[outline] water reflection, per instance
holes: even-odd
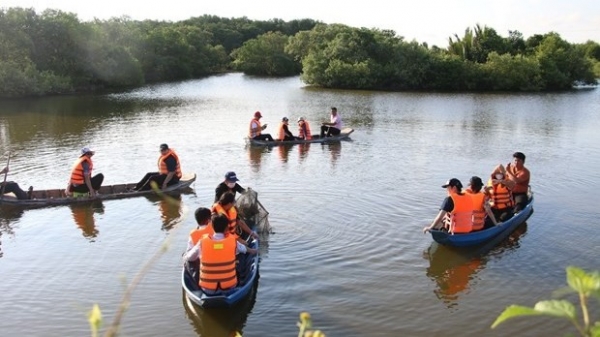
[[[24,211],[22,208],[3,205],[4,206],[0,206],[0,259],[3,255],[2,246],[2,237],[5,235],[14,235],[14,230],[12,224],[17,222],[23,215]]]
[[[459,302],[459,294],[465,292],[478,282],[477,274],[480,270],[484,269],[490,255],[501,256],[507,251],[511,251],[518,248],[520,238],[525,234],[527,227],[526,222],[519,227],[499,244],[497,239],[480,246],[467,248],[459,248],[443,246],[433,242],[429,248],[423,252],[423,257],[431,262],[426,271],[426,275],[431,279],[436,282],[436,288],[434,292],[439,299],[449,308],[457,306]]]
[[[209,337],[229,337],[236,336],[236,332],[241,332],[246,323],[249,314],[251,313],[256,301],[256,293],[258,285],[258,280],[252,289],[249,295],[233,307],[229,308],[218,308],[204,309],[198,306],[189,300],[185,294],[185,291],[182,292],[182,299],[186,313],[186,315],[198,336]]]
[[[332,167],[335,167],[337,162],[341,155],[342,143],[341,141],[337,141],[335,142],[331,142],[323,144],[322,143],[322,148],[330,154]]]
[[[279,156],[279,158],[283,163],[287,163],[289,159],[289,155],[290,151],[294,146],[293,144],[286,144],[288,145],[283,145],[277,146],[277,152]]]
[[[263,154],[271,151],[268,147],[251,146],[249,145],[248,144],[247,148],[250,165],[253,171],[256,172],[260,171],[261,163],[262,165]]]
[[[99,232],[95,224],[95,214],[104,214],[104,206],[101,200],[97,200],[89,203],[77,204],[68,205],[71,210],[73,219],[75,223],[82,231],[83,236],[93,242]]]
[[[177,224],[181,222],[182,218],[182,195],[175,195],[167,197],[152,196],[148,196],[149,199],[153,199],[157,201],[158,207],[161,215],[162,225],[161,229],[169,231],[172,228]]]
[[[309,150],[310,150],[310,143],[306,143],[302,144],[299,144],[298,146],[299,158],[299,162],[301,163],[307,158]]]

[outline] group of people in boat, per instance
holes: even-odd
[[[104,176],[101,172],[93,176],[93,162],[92,158],[96,152],[88,147],[83,147],[80,152],[80,156],[75,161],[71,169],[71,173],[65,191],[66,196],[78,196],[86,195],[92,198],[97,196],[104,180]],[[178,156],[175,151],[166,144],[162,143],[159,147],[160,154],[158,160],[158,171],[152,172],[148,172],[130,191],[143,191],[152,189],[152,183],[156,183],[159,188],[164,189],[179,182],[182,176],[180,161]],[[28,192],[23,191],[16,182],[9,181],[2,184],[2,194],[8,193],[12,193],[19,199],[31,199],[33,190],[30,186]],[[8,167],[5,167],[0,174],[4,174],[8,173]]]
[[[508,220],[515,214],[525,208],[528,202],[528,191],[530,176],[530,172],[524,165],[526,157],[522,152],[514,152],[513,161],[505,166],[501,164],[495,167],[491,174],[485,187],[481,178],[474,175],[470,180],[469,187],[463,191],[463,185],[459,179],[453,178],[441,186],[447,190],[448,195],[444,200],[437,215],[430,225],[423,229],[424,233],[434,229],[445,230],[453,234],[467,233],[484,229],[497,225]]]
[[[198,283],[203,292],[207,294],[213,294],[229,290],[236,287],[238,283],[239,275],[245,273],[248,266],[246,262],[249,254],[256,254],[258,250],[248,247],[251,239],[257,240],[258,236],[239,215],[235,205],[235,196],[236,192],[242,193],[246,190],[238,184],[239,180],[234,172],[226,172],[224,181],[215,188],[215,202],[210,209],[203,207],[196,209],[195,214],[197,228],[190,232],[187,249],[184,258],[187,269]]]
[[[248,137],[255,140],[272,141],[283,141],[306,140],[310,140],[313,138],[311,131],[309,122],[303,116],[299,117],[297,121],[298,125],[298,136],[294,136],[289,127],[289,117],[283,117],[278,127],[277,138],[273,138],[270,133],[261,133],[266,129],[267,124],[261,124],[260,119],[263,117],[260,111],[256,111],[249,125],[249,132]],[[342,129],[342,119],[336,107],[331,107],[330,122],[322,122],[320,136],[321,138],[326,137],[336,136],[340,134]]]

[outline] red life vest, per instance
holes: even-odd
[[[89,166],[89,172],[91,177],[93,166],[92,159],[85,155],[83,155],[77,159],[73,165],[70,179],[70,183],[76,185],[80,185],[85,184],[83,164],[85,162],[87,162]]]
[[[177,155],[172,149],[168,149],[168,150],[165,154],[160,156],[158,160],[158,163],[159,173],[164,174],[168,174],[169,172],[167,168],[166,161],[166,160],[169,156],[173,156],[176,161],[176,166],[175,175],[178,179],[182,177],[182,172],[180,167],[180,163],[179,159]]]
[[[232,236],[227,236],[222,240],[214,240],[212,236],[207,236],[201,239],[201,244],[200,273],[199,284],[201,288],[209,290],[225,290],[237,286],[236,265],[236,256],[237,240]]]

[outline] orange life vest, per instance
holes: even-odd
[[[284,127],[285,123],[283,122],[282,121],[279,125],[278,134],[278,140],[282,141],[283,140],[284,140],[286,135],[285,132]]]
[[[178,179],[182,177],[182,172],[180,167],[180,163],[179,159],[177,155],[172,149],[168,149],[167,153],[165,154],[160,156],[158,160],[158,165],[159,173],[164,174],[168,174],[169,172],[167,168],[166,161],[166,160],[169,156],[173,156],[176,161],[177,164],[175,172],[175,177],[176,175]]]
[[[201,288],[209,290],[225,290],[237,286],[236,265],[236,252],[237,242],[235,238],[231,236],[227,236],[222,240],[214,240],[212,236],[208,236],[201,239],[201,244],[200,273],[199,284]]]
[[[491,180],[488,182],[488,186],[492,186],[492,189],[490,190],[491,198],[491,207],[499,210],[508,208],[514,206],[511,190],[503,184],[493,184]]]
[[[311,140],[312,138],[312,136],[309,124],[307,121],[300,121],[299,124],[299,138],[301,138],[307,140]]]
[[[84,176],[83,163],[87,162],[89,166],[89,172],[91,177],[93,166],[92,159],[85,155],[83,155],[77,159],[73,165],[70,179],[70,183],[76,185],[80,185],[85,184]]]
[[[465,194],[472,198],[473,206],[473,217],[472,222],[473,220],[472,230],[474,231],[483,229],[486,215],[484,207],[485,200],[486,196],[481,191],[476,193],[469,189],[465,189]]]
[[[450,213],[450,215],[446,214],[445,222],[449,227],[449,231],[452,233],[467,233],[472,231],[473,223],[472,219],[473,211],[473,203],[471,197],[465,194],[461,194],[451,193],[450,196],[453,202],[454,206],[453,210]]]
[[[225,211],[223,207],[218,203],[215,203],[212,208],[212,213],[217,214],[222,214],[226,215],[229,221],[228,226],[228,232],[236,236],[238,235],[237,228],[238,230],[237,221],[237,217],[238,215],[237,210],[234,205],[227,211]]]
[[[257,136],[261,135],[262,127],[260,121],[257,119],[253,119],[250,121],[249,130],[249,134],[248,134],[250,138],[253,138]],[[253,124],[256,124],[258,128],[254,129],[252,128]]]
[[[195,229],[190,232],[190,240],[191,238],[193,244],[195,245],[205,236],[214,234],[214,230],[211,223],[209,222],[210,223],[202,228],[196,229]]]

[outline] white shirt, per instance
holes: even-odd
[[[339,112],[336,115],[336,116],[331,115],[330,118],[330,122],[335,124],[332,126],[340,130],[342,129],[342,120],[340,115]]]
[[[201,252],[202,254],[201,246],[202,240],[199,240],[197,244],[190,249],[184,256],[184,260],[189,261],[193,261],[197,259],[201,258]],[[240,253],[247,253],[246,247],[238,241],[236,241],[236,255]],[[225,237],[223,233],[215,233],[212,238],[215,241],[222,241]]]

